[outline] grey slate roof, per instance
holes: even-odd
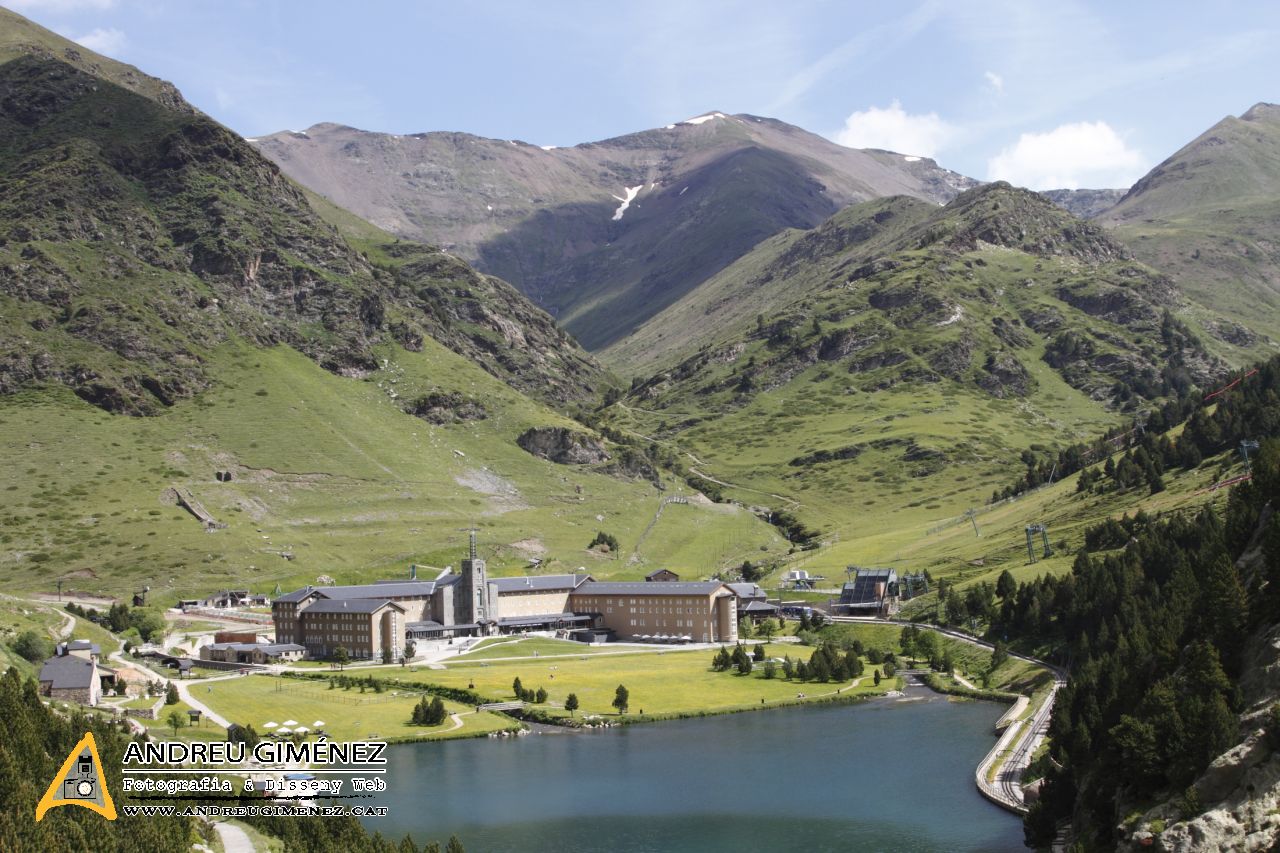
[[[93,662],[79,657],[66,655],[49,658],[43,665],[39,677],[40,683],[52,682],[51,689],[85,689],[90,687],[96,675],[96,667]]]
[[[400,598],[417,596],[428,597],[435,593],[436,581],[415,581],[383,580],[371,584],[317,587],[306,587],[277,597],[275,601],[298,603],[314,593],[325,599],[335,600]]]
[[[649,582],[592,582],[582,584],[575,592],[586,594],[653,596],[662,595],[708,595],[724,588],[725,584],[718,581],[676,582],[653,583]]]
[[[758,584],[749,582],[727,583],[726,585],[740,598],[765,598],[766,595],[764,591]]]
[[[351,598],[338,600],[320,599],[302,611],[303,615],[311,613],[372,613],[389,604],[404,613],[404,608],[385,598]]]
[[[209,648],[216,650],[251,651],[260,650],[268,655],[290,652],[303,652],[306,648],[300,645],[288,643],[282,644],[250,643],[218,643],[210,644]]]
[[[779,610],[778,606],[759,600],[752,600],[747,602],[739,609],[743,612],[773,612]]]
[[[360,585],[326,587],[318,589],[322,597],[335,600],[366,599],[377,598],[382,599],[418,596],[429,596],[433,594],[436,586],[435,581],[389,581]]]
[[[89,651],[95,655],[99,655],[101,650],[99,644],[86,640],[73,640],[65,643],[59,643],[59,654],[65,654],[74,651]]]
[[[556,575],[507,577],[503,578],[491,578],[487,583],[496,587],[499,593],[531,592],[535,591],[570,590],[575,589],[591,579],[589,575],[561,574]]]

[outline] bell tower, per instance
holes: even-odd
[[[469,532],[469,548],[468,555],[461,563],[461,584],[462,588],[461,605],[462,612],[460,621],[471,623],[478,623],[489,618],[487,570],[486,562],[478,557],[477,542],[477,530],[473,527]]]

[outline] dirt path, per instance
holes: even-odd
[[[255,848],[249,836],[241,827],[225,822],[214,823],[214,828],[222,843],[225,853],[255,853]]]

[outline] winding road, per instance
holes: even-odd
[[[1065,671],[1038,659],[1010,652],[1010,656],[1044,668],[1053,674],[1054,683],[1040,707],[1029,721],[1015,720],[1008,725],[995,745],[975,770],[975,782],[981,793],[995,804],[1019,814],[1025,814],[1028,809],[1021,782],[1029,766],[1034,753],[1046,736],[1057,692],[1065,685]],[[834,622],[847,623],[913,625],[920,629],[933,631],[985,649],[994,649],[994,645],[960,632],[927,624],[865,617],[830,617]],[[997,768],[992,779],[988,778],[992,765]]]

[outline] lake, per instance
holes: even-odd
[[[609,851],[613,853],[711,853],[715,851],[1023,851],[1021,820],[982,799],[973,782],[974,769],[995,741],[992,728],[1006,706],[984,702],[953,702],[922,688],[908,688],[908,700],[878,699],[859,705],[801,707],[632,726],[595,732],[536,734],[511,739],[479,739],[390,746],[386,791],[371,803],[390,806],[389,816],[364,820],[367,827],[395,840],[410,832],[419,843],[456,833],[470,853],[536,853],[542,851]]]

